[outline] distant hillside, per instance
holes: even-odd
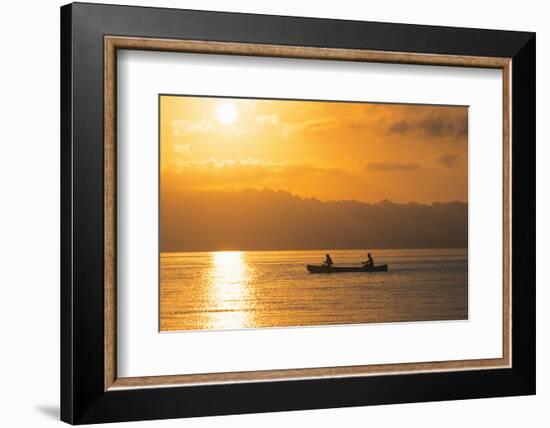
[[[466,203],[456,202],[427,205],[415,204],[397,204],[387,200],[376,204],[348,201],[323,202],[316,199],[302,199],[287,192],[266,190],[246,190],[239,192],[216,192],[182,193],[176,197],[171,193],[170,199],[161,194],[161,251],[268,250],[317,249],[468,247],[468,207]]]

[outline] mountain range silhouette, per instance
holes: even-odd
[[[387,199],[373,204],[353,200],[333,201],[323,201],[313,198],[302,198],[285,191],[264,190],[177,192],[161,192],[161,204],[160,251],[166,252],[237,250],[284,250],[339,249],[406,248],[462,248],[468,246],[468,204],[461,202],[436,202],[430,205],[415,203],[399,204]]]

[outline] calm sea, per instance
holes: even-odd
[[[388,322],[468,319],[468,286],[467,249],[408,249],[404,250],[371,250],[376,264],[389,264],[389,272],[366,273],[310,274],[306,269],[306,264],[321,264],[327,251],[337,266],[358,266],[360,261],[366,259],[366,251],[352,250],[310,251],[264,251],[181,253],[162,253],[160,259],[160,327],[162,331],[302,326]]]

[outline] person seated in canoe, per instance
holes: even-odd
[[[329,254],[326,254],[326,256],[325,260],[323,264],[323,266],[325,266],[329,268],[333,265],[333,262]]]
[[[374,261],[372,257],[371,253],[368,253],[368,260],[361,263],[364,265],[362,266],[368,269],[373,269],[374,267]]]

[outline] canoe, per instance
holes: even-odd
[[[388,264],[379,265],[372,268],[360,267],[333,266],[329,268],[329,267],[322,265],[307,265],[307,270],[311,273],[335,273],[358,272],[368,273],[375,272],[388,272]]]

